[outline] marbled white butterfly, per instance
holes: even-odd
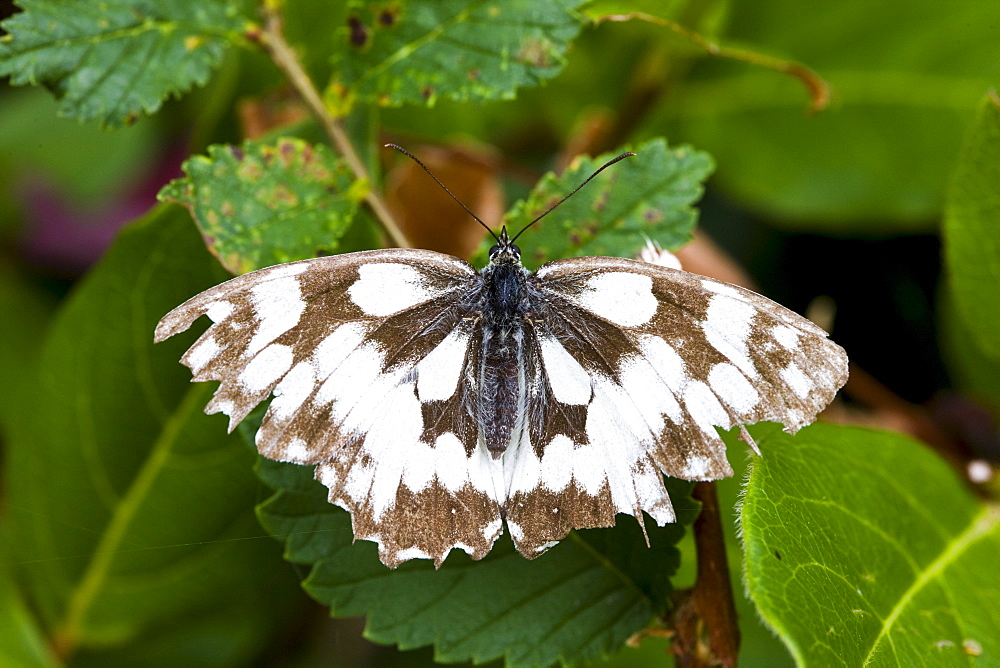
[[[391,249],[350,253],[282,264],[240,276],[199,294],[166,315],[155,330],[156,342],[185,330],[202,314],[214,322],[182,358],[197,380],[222,382],[205,412],[228,414],[230,431],[261,402],[274,395],[255,440],[260,454],[272,459],[316,466],[315,476],[329,489],[329,501],[351,512],[355,538],[378,542],[380,558],[390,568],[415,557],[442,562],[453,547],[484,558],[506,525],[520,554],[533,558],[574,529],[614,525],[616,513],[648,514],[660,525],[676,520],[661,474],[692,480],[712,480],[732,475],[717,428],[739,426],[744,440],[753,445],[743,425],[765,420],[782,422],[790,433],[813,420],[847,380],[847,354],[810,321],[749,290],[668,267],[617,257],[583,257],[551,261],[532,273],[523,267],[518,247],[503,228],[482,271],[459,258],[427,250]]]

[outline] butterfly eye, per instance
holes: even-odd
[[[511,244],[510,247],[513,252],[514,253],[519,256],[520,256],[521,252],[519,246],[515,245],[516,244]]]
[[[496,253],[499,249],[499,245],[494,245],[490,248],[489,252],[489,256],[492,258]]]

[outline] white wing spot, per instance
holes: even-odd
[[[685,390],[684,399],[684,404],[690,416],[702,431],[711,436],[717,436],[716,426],[729,427],[730,419],[726,411],[708,385],[700,381],[692,381]]]
[[[202,369],[213,359],[214,359],[221,349],[219,344],[214,338],[210,337],[205,339],[195,347],[191,348],[186,355],[186,360],[191,369],[196,373]]]
[[[249,357],[255,355],[278,337],[297,325],[306,307],[306,302],[302,299],[300,283],[296,277],[291,276],[272,280],[267,280],[251,289],[251,301],[260,324],[244,354]]]
[[[557,434],[544,449],[541,463],[540,478],[541,484],[547,489],[554,492],[561,492],[571,483],[573,472],[574,447],[572,442],[566,435]]]
[[[270,404],[269,412],[272,418],[279,420],[291,418],[312,393],[316,383],[316,379],[313,366],[309,360],[304,360],[297,363],[284,377],[274,390],[275,397]]]
[[[439,435],[433,446],[418,440],[405,446],[405,454],[399,455],[405,460],[402,475],[402,483],[413,492],[418,492],[428,487],[436,477],[444,488],[453,493],[461,489],[469,479],[469,459],[461,442],[455,434],[448,432]]]
[[[637,273],[612,271],[599,273],[587,280],[587,288],[575,298],[580,304],[597,315],[623,327],[637,327],[650,321],[656,313],[658,302],[652,291],[652,277]]]
[[[365,324],[360,322],[350,322],[341,325],[319,343],[314,350],[311,359],[316,368],[317,378],[322,380],[328,378],[351,353],[361,345],[369,330]]]
[[[778,325],[773,328],[771,332],[775,340],[783,347],[788,350],[793,350],[799,346],[799,333],[793,328],[783,325]]]
[[[648,424],[658,430],[662,429],[664,413],[676,424],[682,420],[683,412],[676,399],[674,388],[682,387],[687,381],[687,377],[683,370],[683,366],[674,365],[672,369],[654,367],[645,356],[639,355],[622,360],[619,376],[622,387],[627,388],[630,396]],[[680,377],[675,376],[680,373]]]
[[[541,336],[540,341],[542,355],[545,371],[556,399],[563,403],[573,405],[585,405],[591,400],[591,377],[575,358],[570,355],[558,340],[551,336]]]
[[[748,354],[748,341],[752,321],[756,313],[755,307],[743,300],[732,297],[726,292],[719,292],[710,299],[705,320],[702,325],[707,341],[748,376],[756,378],[759,374]],[[713,283],[703,282],[705,286],[712,285],[718,292],[722,287],[735,294],[735,289]]]
[[[432,449],[427,456],[432,458],[435,474],[439,482],[449,491],[454,493],[460,490],[469,479],[469,473],[470,463],[462,443],[455,434],[449,432],[439,435]]]
[[[710,460],[704,456],[698,455],[689,455],[685,462],[685,466],[682,473],[685,479],[695,479],[693,480],[705,479],[710,469]]]
[[[283,376],[291,367],[294,360],[291,346],[279,344],[272,344],[262,351],[248,363],[239,376],[239,381],[248,392],[255,393],[266,390]]]
[[[455,329],[416,366],[417,378],[417,392],[421,402],[449,399],[455,393],[461,372],[464,365],[470,336],[467,332]]]
[[[788,366],[781,370],[780,374],[782,379],[793,391],[797,396],[804,399],[808,396],[812,388],[812,383],[799,367],[791,362]]]
[[[433,559],[434,556],[416,547],[409,547],[395,552],[395,560],[399,562],[407,561],[413,559]],[[379,545],[381,546],[382,541],[378,540]]]
[[[513,447],[507,449],[502,456],[505,489],[508,497],[518,492],[532,493],[539,485],[541,480],[541,463],[530,444],[527,432],[525,432],[518,443]]]
[[[310,261],[303,261],[305,262],[288,263],[274,266],[266,270],[266,274],[261,279],[267,281],[292,276],[296,276],[306,271],[310,265]]]
[[[686,364],[680,354],[663,338],[653,335],[643,336],[640,342],[642,353],[649,363],[659,374],[667,386],[679,398],[692,378],[688,373]]]
[[[395,505],[399,487],[406,475],[409,489],[421,489],[418,480],[423,479],[429,481],[428,476],[433,474],[433,462],[416,449],[423,429],[423,422],[419,401],[414,394],[413,382],[398,384],[398,378],[391,389],[373,388],[367,391],[379,395],[372,410],[361,411],[370,429],[365,437],[362,449],[371,457],[373,468],[368,483],[370,487],[370,502],[374,517],[378,520],[387,510]],[[391,409],[376,412],[382,405]]]
[[[418,271],[409,265],[398,263],[372,263],[358,267],[359,279],[348,288],[347,293],[357,306],[369,316],[384,317],[426,301],[439,293],[429,288],[425,279]]]
[[[704,289],[710,292],[735,298],[742,301],[744,298],[738,290],[728,284],[714,280],[702,279],[701,282]]]
[[[232,303],[223,300],[214,302],[206,311],[206,313],[213,322],[218,323],[228,318],[233,313],[234,309]]]
[[[300,438],[293,438],[287,445],[282,453],[283,457],[282,461],[305,463],[311,459],[311,454],[308,449],[306,441]]]
[[[760,395],[754,387],[738,369],[731,364],[722,362],[713,366],[708,375],[708,382],[714,393],[732,408],[741,413],[746,413],[752,410],[760,401]]]

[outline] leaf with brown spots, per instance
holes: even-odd
[[[610,170],[602,173],[586,188],[577,193],[532,228],[531,241],[522,259],[530,269],[554,258],[592,255],[633,256],[649,237],[665,248],[674,250],[689,240],[697,218],[693,204],[702,194],[702,184],[714,166],[708,155],[685,146],[670,148],[664,139],[655,139],[634,149],[639,157],[623,161]],[[616,153],[576,160],[560,177],[550,173],[540,181],[526,201],[517,203],[503,220],[513,235],[569,192]]]
[[[184,164],[185,177],[173,181],[160,192],[159,200],[179,203],[189,208],[210,249],[231,273],[241,273],[275,264],[315,257],[320,254],[337,250],[338,241],[351,224],[363,193],[342,161],[322,145],[314,146],[298,139],[282,138],[270,143],[246,143],[242,147],[210,146],[208,156],[195,156]]]
[[[579,0],[563,0],[541,3],[530,0],[512,0],[504,3],[458,0],[417,0],[403,4],[393,1],[379,0],[375,2],[352,2],[345,23],[334,45],[333,77],[326,97],[340,100],[342,109],[359,100],[386,106],[399,106],[407,103],[433,105],[438,98],[488,100],[513,98],[519,88],[538,85],[561,72],[566,51],[584,23],[574,11],[583,3]]]

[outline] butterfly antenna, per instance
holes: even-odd
[[[393,149],[407,156],[417,164],[434,179],[437,184],[448,194],[480,224],[491,234],[498,243],[500,241],[496,234],[452,192],[441,181],[428,167],[409,151],[393,143],[384,144],[385,147]]]
[[[636,156],[638,154],[631,152],[626,152],[607,162],[594,172],[584,181],[572,191],[557,202],[525,226],[511,241],[512,243],[529,228],[551,212],[567,200],[588,183],[601,172],[612,165],[628,157]]]

